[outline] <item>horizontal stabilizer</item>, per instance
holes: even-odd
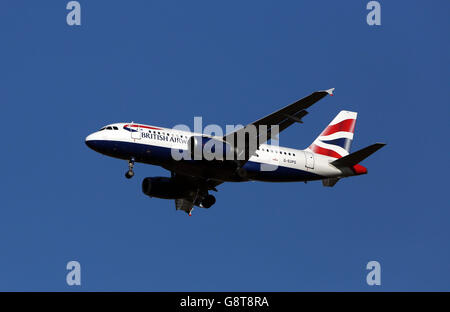
[[[376,143],[369,146],[343,157],[331,162],[331,164],[339,168],[344,167],[351,167],[358,164],[363,160],[387,144],[383,143]]]

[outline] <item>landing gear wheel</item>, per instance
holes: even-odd
[[[128,179],[132,178],[134,176],[134,172],[131,170],[130,170],[125,173],[125,177]]]
[[[128,161],[128,168],[129,170],[125,173],[125,177],[128,179],[132,178],[134,175],[133,166],[134,168],[134,158],[132,158],[132,159]]]
[[[212,195],[208,195],[202,200],[201,204],[203,208],[210,208],[216,201],[215,197]]]

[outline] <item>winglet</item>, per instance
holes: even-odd
[[[334,93],[335,88],[332,88],[324,91],[326,92],[331,96],[333,96],[333,91]]]

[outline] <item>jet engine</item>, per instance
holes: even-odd
[[[182,183],[171,178],[165,177],[148,177],[143,180],[142,185],[142,189],[143,193],[151,197],[166,199],[173,199],[184,198],[190,196],[194,192],[191,187]]]

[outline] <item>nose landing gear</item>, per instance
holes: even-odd
[[[132,178],[134,175],[133,166],[134,168],[134,158],[133,158],[128,161],[128,170],[125,174],[125,177],[128,179]]]

